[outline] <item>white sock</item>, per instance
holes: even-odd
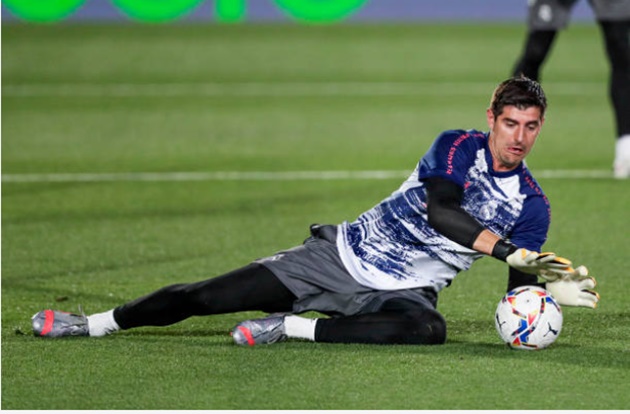
[[[297,316],[293,315],[287,315],[284,320],[285,332],[288,337],[295,338],[300,338],[315,341],[315,327],[318,319],[310,319]]]
[[[120,330],[120,328],[114,319],[113,314],[113,309],[103,313],[94,314],[87,317],[88,321],[89,335],[95,337],[104,336],[114,332]]]

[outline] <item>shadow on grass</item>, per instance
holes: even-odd
[[[455,319],[449,323],[449,336],[445,345],[433,346],[399,345],[341,344],[313,343],[308,341],[291,339],[285,342],[267,346],[259,346],[251,348],[252,352],[285,352],[298,353],[303,351],[306,357],[321,353],[349,354],[360,355],[365,358],[388,356],[407,358],[417,356],[434,356],[440,360],[451,359],[455,361],[513,360],[514,364],[534,362],[594,368],[622,370],[630,370],[630,349],[625,341],[617,341],[612,338],[602,338],[601,345],[593,345],[559,340],[546,349],[537,351],[515,350],[499,342],[491,324],[484,320]],[[240,321],[261,315],[261,312],[242,312],[233,314],[199,317],[185,321],[186,325],[175,325],[168,327],[145,327],[132,330],[119,332],[109,337],[96,339],[82,338],[63,338],[62,341],[118,341],[137,344],[168,346],[170,344],[187,349],[193,353],[200,352],[196,349],[225,349],[220,352],[230,352],[230,348],[239,349],[250,347],[235,347],[229,334],[232,327]],[[22,330],[7,338],[6,331],[2,341],[40,341],[43,339],[33,337],[31,331]],[[610,318],[618,321],[627,320],[630,316],[628,312],[605,314]],[[475,338],[468,341],[467,335]]]
[[[621,350],[598,346],[589,346],[567,343],[555,343],[546,349],[536,351],[516,350],[498,342],[472,342],[459,339],[447,340],[446,344],[437,346],[405,345],[336,344],[314,343],[303,340],[290,339],[288,341],[271,345],[252,347],[252,351],[276,352],[299,352],[304,351],[306,355],[312,355],[313,351],[328,353],[334,350],[335,354],[346,352],[354,354],[361,354],[366,358],[385,355],[406,356],[422,355],[451,358],[455,360],[476,360],[493,359],[514,360],[515,365],[525,362],[546,362],[556,365],[560,364],[604,369],[608,368],[630,370],[630,348]],[[182,345],[186,346],[221,347],[235,347],[229,335],[230,326],[225,329],[190,329],[182,330],[142,328],[142,331],[118,333],[120,340],[139,342],[161,342],[184,337],[201,339],[201,342],[194,340]]]
[[[185,200],[175,205],[161,206],[154,204],[147,206],[132,206],[125,209],[118,205],[103,205],[102,209],[96,212],[92,210],[78,211],[41,211],[36,215],[18,215],[6,214],[2,221],[3,225],[14,225],[53,224],[58,225],[68,222],[73,224],[105,221],[124,222],[153,219],[168,220],[179,218],[204,217],[216,217],[224,215],[248,215],[257,214],[261,211],[275,211],[286,206],[297,209],[300,205],[308,207],[313,205],[314,195],[310,193],[284,193],[279,194],[271,193],[262,197],[257,193],[219,200],[195,200],[194,204]],[[47,187],[37,185],[31,188],[6,191],[3,196],[30,192],[37,193],[52,192],[84,187],[93,185],[89,183],[57,183]],[[345,186],[340,188],[327,188],[327,197],[331,200],[342,200],[346,198],[351,199]],[[309,234],[306,226],[304,230],[305,238]],[[287,248],[293,246],[278,246],[278,248]],[[194,181],[192,185],[201,185]],[[318,201],[322,198],[318,192]],[[111,185],[121,184],[115,182]],[[123,185],[129,184],[123,181]],[[298,238],[303,236],[299,233]]]

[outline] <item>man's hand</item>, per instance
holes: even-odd
[[[560,305],[596,308],[600,298],[599,294],[591,289],[595,288],[596,282],[594,278],[590,277],[580,280],[572,280],[567,278],[558,280],[553,282],[547,282],[545,285],[546,288]]]
[[[588,269],[584,266],[579,266],[575,268],[571,267],[564,269],[544,269],[540,271],[539,276],[547,282],[553,282],[560,279],[576,280],[579,281],[588,278]]]
[[[561,257],[557,257],[554,253],[547,252],[539,253],[522,248],[521,247],[506,257],[506,262],[512,267],[524,273],[539,275],[544,278],[546,276],[553,280],[566,275],[558,272],[568,272],[572,271],[571,264],[573,263],[569,260]],[[554,277],[557,273],[558,277]]]

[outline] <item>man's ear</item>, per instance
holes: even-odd
[[[489,129],[492,130],[495,122],[495,118],[493,113],[491,109],[489,107],[486,112],[486,115]]]

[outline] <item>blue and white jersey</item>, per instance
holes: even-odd
[[[449,285],[458,272],[467,269],[483,255],[446,238],[429,225],[427,214],[427,195],[423,179],[437,176],[450,179],[464,188],[462,208],[488,229],[520,247],[539,252],[546,239],[550,221],[550,208],[547,198],[524,164],[509,172],[494,172],[488,142],[488,133],[472,130],[452,130],[443,132],[436,140],[410,176],[395,192],[371,209],[362,214],[352,223],[344,222],[339,225],[337,244],[343,263],[354,278],[364,286],[380,290],[392,290],[432,286],[437,292]]]

